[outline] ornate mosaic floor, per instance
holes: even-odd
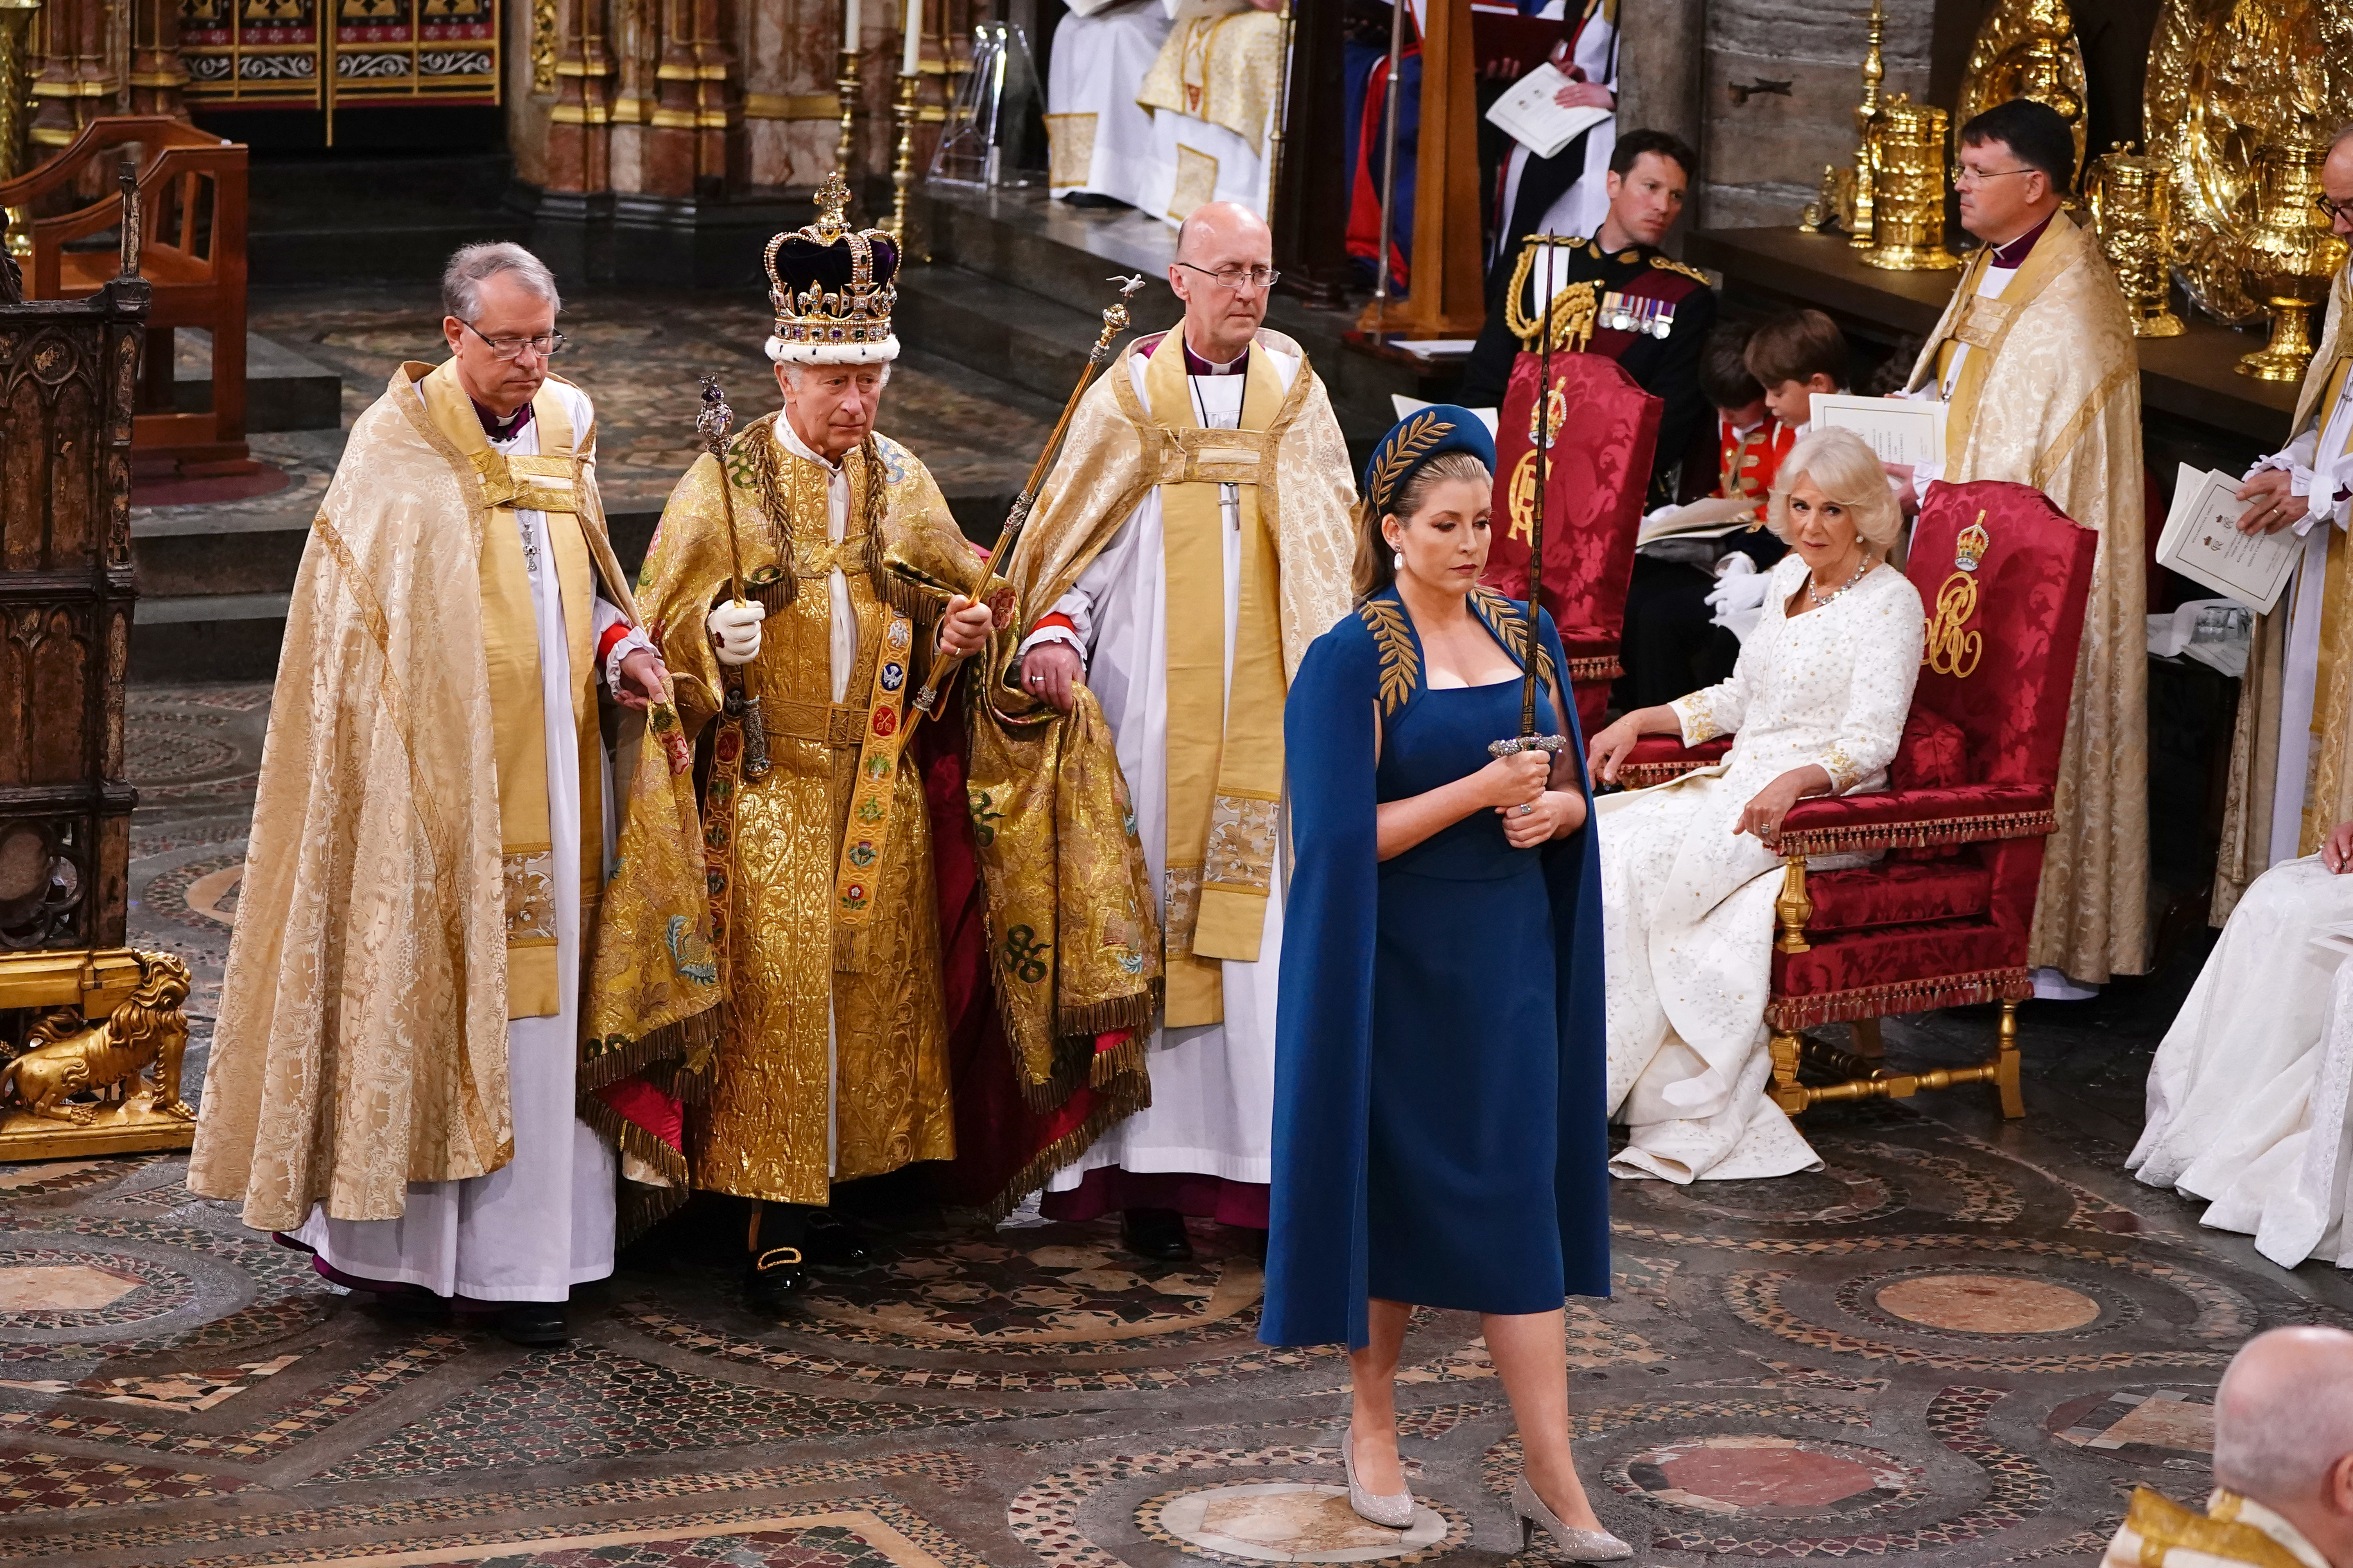
[[[732,1268],[685,1237],[575,1297],[573,1346],[533,1355],[477,1332],[375,1316],[185,1188],[176,1155],[0,1168],[0,1558],[147,1568],[183,1564],[807,1565],[811,1568],[1173,1568],[1185,1562],[1546,1563],[1543,1548],[1524,1553],[1504,1499],[1519,1460],[1509,1412],[1472,1317],[1424,1313],[1410,1333],[1402,1393],[1407,1464],[1423,1510],[1407,1532],[1370,1529],[1345,1510],[1336,1446],[1345,1366],[1331,1352],[1268,1350],[1254,1341],[1261,1265],[1241,1237],[1203,1227],[1196,1263],[1152,1266],[1123,1256],[1108,1226],[997,1229],[922,1210],[889,1225],[868,1267],[828,1274],[796,1320],[776,1326],[745,1310]],[[1570,1307],[1572,1394],[1582,1468],[1605,1520],[1655,1565],[1819,1557],[1932,1564],[2092,1563],[2137,1482],[2189,1498],[2205,1488],[2213,1384],[2232,1349],[2263,1326],[2353,1320],[2353,1283],[2327,1268],[2285,1274],[2120,1174],[2111,1104],[2051,1075],[2082,1050],[2084,1016],[2027,1011],[2032,1118],[2008,1127],[1973,1093],[1818,1111],[1806,1122],[1828,1168],[1776,1183],[1617,1186],[1615,1299]],[[267,693],[245,687],[137,691],[132,748],[147,795],[135,828],[138,939],[189,956],[208,1019],[234,903]],[[1964,1014],[1889,1029],[1895,1049],[1933,1052],[1985,1029]]]

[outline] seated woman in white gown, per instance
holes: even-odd
[[[1781,864],[1774,847],[1781,818],[1800,797],[1883,789],[1905,725],[1922,654],[1925,616],[1916,590],[1885,558],[1899,534],[1900,512],[1877,457],[1853,432],[1831,429],[1800,439],[1783,464],[1770,495],[1767,525],[1793,549],[1773,570],[1762,619],[1744,642],[1731,679],[1673,701],[1626,714],[1593,738],[1590,761],[1597,782],[1617,783],[1620,765],[1642,733],[1678,734],[1686,745],[1731,732],[1736,740],[1724,763],[1656,787],[1607,796],[1597,802],[1605,931],[1608,1099],[1611,1119],[1628,1126],[1630,1143],[1610,1163],[1616,1176],[1675,1181],[1770,1177],[1820,1167],[1819,1158],[1766,1092],[1771,1068],[1765,1016]],[[1869,856],[1813,857],[1815,868],[1862,863]]]
[[[2284,1268],[2316,1258],[2353,1268],[2353,1241],[2343,1226],[2353,1175],[2353,821],[2337,826],[2316,855],[2275,865],[2248,888],[2157,1053],[2147,1083],[2146,1130],[2126,1164],[2143,1182],[2210,1201],[2203,1225],[2254,1236],[2257,1251]]]

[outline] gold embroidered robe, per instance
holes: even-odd
[[[607,539],[592,469],[593,431],[571,431],[560,401],[543,388],[534,405],[545,439],[572,443],[564,458],[496,458],[449,368],[408,363],[355,423],[306,548],[291,602],[260,773],[246,876],[189,1178],[192,1191],[241,1201],[247,1226],[292,1231],[320,1201],[336,1221],[400,1217],[410,1184],[459,1181],[500,1169],[514,1152],[508,1071],[508,1020],[560,1013],[547,868],[552,861],[536,633],[512,507],[544,505],[572,649],[570,679],[584,779],[596,778],[598,738],[589,598],[596,584],[633,620],[631,597]],[[582,798],[583,855],[602,855],[593,783]]]
[[[1282,694],[1307,646],[1349,610],[1355,495],[1346,451],[1323,384],[1291,339],[1263,331],[1251,350],[1239,429],[1204,428],[1188,411],[1177,334],[1130,345],[1082,399],[1065,447],[1008,568],[1019,608],[991,648],[986,712],[976,717],[969,791],[992,832],[982,839],[995,981],[1024,1084],[1044,1103],[1088,1074],[1082,1048],[1100,1031],[1221,1024],[1233,1072],[1271,1070],[1271,1028],[1239,1048],[1224,1000],[1226,961],[1272,963],[1276,952],[1260,945],[1273,867]],[[1098,657],[1113,639],[1131,679],[1156,657],[1145,630],[1153,582],[1165,595],[1162,700],[1136,700],[1115,733],[1092,691],[1064,716],[1019,688],[1019,642],[1145,511],[1148,498],[1158,539],[1119,589],[1097,602]],[[1150,1063],[1151,1116],[1167,1121],[1233,1090],[1198,1051],[1190,1062],[1163,1052]],[[1113,778],[1124,825],[1054,791]],[[1219,485],[1236,485],[1236,581],[1224,580]],[[1220,710],[1228,590],[1236,630],[1230,707]],[[1080,1158],[1108,1116],[1049,1152],[1065,1165]],[[1119,747],[1164,776],[1150,788],[1124,774]],[[1162,846],[1166,874],[1155,893],[1145,837]],[[1242,1170],[1263,1152],[1240,1147],[1219,1156]],[[1269,351],[1299,360],[1286,390]],[[1121,1069],[1105,1058],[1092,1064],[1100,1086]]]
[[[2092,983],[2146,970],[2148,946],[2146,908],[2147,847],[2144,499],[2137,358],[2126,306],[2094,238],[2063,213],[2055,216],[1997,300],[1976,297],[1990,248],[1976,253],[1911,375],[1912,389],[1936,386],[1950,349],[1968,343],[1947,412],[1946,480],[2000,479],[2036,487],[2073,521],[2101,534],[2056,793],[2057,829],[2047,841],[2028,962]]]
[[[2202,1515],[2146,1487],[2136,1487],[2126,1518],[2103,1556],[2102,1568],[2141,1568],[2156,1563],[2172,1568],[2328,1568],[2327,1561],[2294,1525],[2273,1510],[2226,1489],[2215,1489]]]
[[[2249,885],[2269,867],[2286,668],[2286,599],[2271,615],[2256,618],[2240,696],[2227,788],[2223,832],[2210,912],[2211,924],[2221,926]],[[2353,552],[2345,531],[2323,521],[2313,526],[2329,529],[2321,612],[2319,660],[2309,721],[2311,735],[2295,854],[2313,855],[2336,824],[2353,817]],[[2333,409],[2329,395],[2353,351],[2353,261],[2336,276],[2318,351],[2310,363],[2291,427],[2291,442],[2327,422]]]
[[[920,771],[909,760],[873,797],[887,804],[887,837],[859,888],[866,904],[854,922],[840,909],[845,838],[861,769],[877,756],[872,710],[897,706],[920,685],[946,587],[976,580],[980,569],[926,468],[902,446],[877,436],[871,456],[847,455],[850,500],[844,539],[829,541],[826,470],[784,447],[767,419],[740,432],[729,452],[743,572],[769,608],[759,657],[741,669],[745,693],[759,700],[771,772],[704,791],[705,834],[728,840],[731,908],[719,941],[728,1007],[708,1102],[690,1110],[687,1157],[694,1185],[758,1199],[824,1205],[831,1184],[955,1153],[930,824]],[[727,671],[716,659],[704,620],[730,593],[732,561],[715,460],[700,458],[674,489],[641,574],[640,602],[671,669],[686,733],[724,739]],[[857,656],[840,703],[831,700],[832,572],[839,568],[856,626]],[[901,667],[888,692],[877,678],[894,660]],[[893,626],[903,629],[905,647],[889,647]]]

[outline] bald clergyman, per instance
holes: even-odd
[[[1325,391],[1295,342],[1262,328],[1274,274],[1268,226],[1248,208],[1222,201],[1198,207],[1182,226],[1167,283],[1185,308],[1181,329],[1134,341],[1089,392],[1008,574],[1020,594],[1021,645],[997,700],[1069,714],[1075,682],[1090,687],[1112,731],[1163,930],[1166,1004],[1145,1039],[1152,1103],[1107,1131],[1050,1179],[1044,1212],[1069,1220],[1122,1209],[1129,1250],[1169,1261],[1191,1256],[1182,1215],[1263,1228],[1271,1161],[1276,976],[1282,910],[1282,701],[1306,646],[1349,611],[1355,492],[1345,446]]]
[[[2106,1551],[2103,1568],[2136,1568],[2160,1562],[2168,1568],[2353,1568],[2353,1334],[2337,1328],[2310,1326],[2276,1329],[2251,1340],[2233,1360],[2216,1393],[2212,1471],[2215,1488],[2201,1515],[2145,1487],[2136,1489],[2126,1520]]]

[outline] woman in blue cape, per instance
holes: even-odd
[[[1567,737],[1564,750],[1490,757],[1490,742],[1520,735],[1528,633],[1525,605],[1478,585],[1488,551],[1493,441],[1469,410],[1439,405],[1405,419],[1380,442],[1366,472],[1356,581],[1360,608],[1309,647],[1289,691],[1284,728],[1295,859],[1280,968],[1272,1210],[1261,1338],[1278,1345],[1345,1342],[1352,1349],[1353,1416],[1345,1451],[1353,1507],[1367,1519],[1401,1529],[1414,1515],[1397,1460],[1392,1378],[1413,1306],[1477,1310],[1521,1431],[1526,1468],[1514,1497],[1527,1536],[1542,1524],[1575,1561],[1622,1558],[1631,1550],[1599,1527],[1569,1458],[1563,1305],[1567,1292],[1605,1297],[1609,1289],[1599,863],[1580,739],[1560,688],[1567,659],[1548,615],[1536,620],[1537,730]]]

